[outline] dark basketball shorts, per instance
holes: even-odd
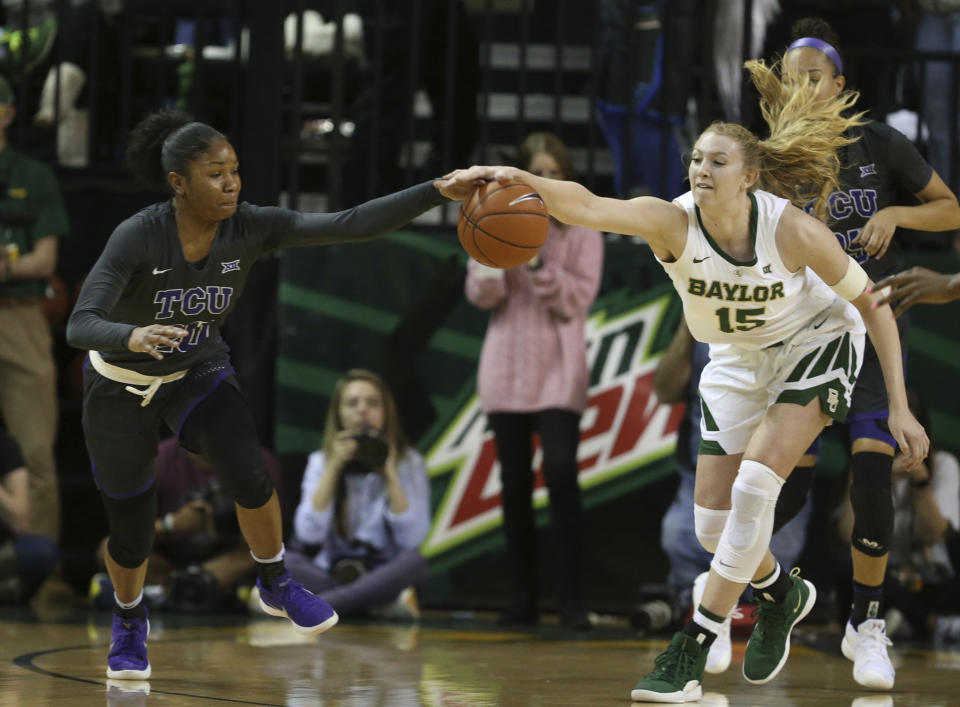
[[[87,362],[84,367],[83,428],[95,482],[105,495],[116,499],[130,498],[146,491],[154,481],[157,446],[164,427],[179,436],[182,426],[192,411],[223,382],[240,388],[228,355],[224,353],[196,365],[182,379],[161,385],[149,405],[141,407],[142,398],[125,390],[125,384],[104,377]]]

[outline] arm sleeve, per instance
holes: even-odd
[[[119,300],[127,285],[132,279],[137,268],[139,250],[137,241],[139,236],[137,228],[129,222],[125,222],[114,231],[107,243],[102,254],[85,280],[73,312],[68,321],[66,336],[68,343],[75,348],[103,351],[112,350],[126,350],[129,339],[135,325],[110,321],[107,317]]]
[[[468,300],[477,308],[487,310],[499,306],[508,296],[506,277],[498,278],[482,278],[477,276],[476,262],[468,259],[467,275],[465,283],[465,293]]]
[[[395,543],[404,550],[415,549],[422,543],[426,536],[430,526],[429,484],[424,461],[421,455],[412,450],[408,450],[399,469],[400,481],[408,500],[408,509],[401,514],[394,514],[386,505],[385,517]]]
[[[308,545],[315,545],[323,543],[326,539],[329,531],[332,515],[333,503],[325,511],[317,511],[313,505],[313,497],[324,471],[324,456],[322,452],[316,452],[310,455],[303,479],[302,484],[300,501],[294,516],[294,533],[297,539]]]
[[[934,171],[931,165],[924,159],[915,146],[900,131],[890,127],[889,163],[897,181],[900,184],[912,194],[916,194],[925,188],[930,181]]]
[[[575,317],[585,316],[598,291],[602,272],[603,254],[603,239],[598,230],[571,228],[566,235],[567,238],[575,238],[575,246],[566,263],[545,263],[543,268],[530,274],[533,291],[544,305],[556,316],[565,321]]]
[[[432,182],[425,182],[416,186],[368,201],[355,207],[335,213],[306,213],[266,206],[263,211],[274,216],[278,220],[274,228],[268,230],[268,235],[264,245],[264,251],[293,246],[308,245],[320,245],[370,240],[397,230],[417,216],[447,200],[432,186]]]

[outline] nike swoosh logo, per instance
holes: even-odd
[[[524,201],[531,200],[537,200],[542,202],[540,195],[536,193],[530,193],[516,198],[507,204],[509,208],[515,205]]]
[[[708,255],[703,258],[698,259],[694,257],[692,263],[696,264],[700,263],[712,256]]]
[[[817,324],[812,327],[812,328],[817,329],[821,327],[829,318],[829,315],[826,317],[821,321]]]
[[[173,269],[172,268],[160,269],[159,269],[155,267],[154,268],[152,272],[153,275],[157,275],[165,273]]]

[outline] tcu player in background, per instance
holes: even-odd
[[[903,134],[882,122],[868,121],[849,129],[846,136],[856,139],[837,152],[840,163],[839,186],[828,198],[827,223],[847,253],[862,266],[875,283],[904,267],[895,235],[898,227],[929,231],[942,231],[960,228],[960,208],[955,195]],[[861,685],[877,689],[892,689],[896,675],[886,650],[891,643],[885,634],[883,584],[893,527],[892,468],[897,445],[888,425],[889,405],[877,352],[868,340],[864,361],[853,391],[853,400],[846,422],[850,440],[851,500],[855,516],[851,550],[853,569],[853,601],[842,644],[843,655],[854,662],[853,677]],[[837,38],[829,24],[817,17],[800,20],[792,27],[793,40],[783,56],[783,76],[801,75],[809,77],[822,101],[832,102],[845,93],[845,76]],[[811,485],[818,444],[813,445],[781,490],[776,511],[774,532],[791,520],[802,508]],[[897,319],[902,349],[906,352],[908,317]]]
[[[154,475],[159,426],[165,422],[187,449],[205,457],[235,501],[240,528],[256,562],[261,603],[267,613],[288,618],[304,633],[324,631],[338,622],[334,609],[293,580],[284,566],[280,506],[263,459],[248,406],[239,389],[219,327],[239,297],[254,261],[265,253],[283,247],[361,241],[390,232],[445,200],[428,182],[334,214],[311,214],[239,202],[240,182],[238,157],[223,134],[178,112],[162,111],[147,116],[134,130],[126,158],[134,174],[151,185],[165,187],[173,198],[149,206],[117,226],[86,280],[68,324],[67,339],[72,346],[91,351],[84,375],[83,427],[95,478],[109,519],[110,535],[104,559],[116,594],[107,676],[116,679],[148,679],[151,671],[145,643],[149,628],[142,592],[148,556],[152,548],[157,502]],[[462,199],[470,189],[444,192]]]

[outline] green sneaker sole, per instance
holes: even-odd
[[[743,676],[749,683],[758,685],[767,683],[776,677],[782,669],[788,659],[790,650],[792,630],[794,626],[808,614],[816,603],[817,593],[815,586],[809,580],[803,580],[809,590],[807,599],[801,611],[792,622],[789,629],[783,654],[777,666],[765,677],[757,679],[753,679],[747,676],[746,671],[747,666],[745,661],[743,665]]]
[[[635,702],[660,703],[686,703],[700,700],[702,696],[701,682],[694,680],[690,680],[683,690],[665,693],[642,689],[634,689],[631,693],[631,699]]]

